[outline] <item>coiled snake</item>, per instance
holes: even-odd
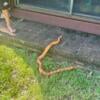
[[[71,66],[63,68],[59,68],[55,70],[51,71],[47,71],[44,69],[42,61],[50,49],[52,47],[60,43],[60,42],[62,38],[62,36],[60,36],[57,38],[58,39],[51,42],[51,43],[47,45],[47,46],[44,50],[37,58],[37,62],[39,69],[40,74],[44,75],[45,76],[51,76],[51,75],[65,71],[72,70],[78,68],[78,67]]]

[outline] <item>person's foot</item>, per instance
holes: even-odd
[[[0,27],[0,31],[6,33],[7,33],[12,36],[16,36],[17,35],[13,32],[10,32],[7,28],[3,27],[1,29]]]
[[[8,29],[11,33],[15,33],[16,31],[16,29],[11,28],[13,27],[8,27]]]
[[[11,32],[7,33],[12,36],[16,36],[16,34]]]

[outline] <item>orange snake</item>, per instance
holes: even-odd
[[[44,75],[45,76],[50,76],[57,73],[65,71],[72,70],[77,68],[79,67],[69,66],[71,67],[59,68],[58,69],[51,71],[47,71],[44,69],[42,61],[48,52],[50,48],[60,43],[60,42],[62,38],[62,36],[60,36],[57,38],[58,39],[51,42],[51,43],[47,45],[47,46],[44,50],[37,58],[37,63],[39,67],[39,70],[40,74]]]

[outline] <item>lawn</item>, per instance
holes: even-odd
[[[50,77],[46,77],[39,74],[38,67],[36,63],[36,59],[38,55],[34,52],[30,52],[29,50],[25,49],[18,48],[14,47],[8,47],[4,45],[0,45],[0,100],[100,100],[100,71],[93,70],[79,69],[71,71],[64,72],[62,73],[56,74]],[[45,69],[49,70],[53,70],[58,66],[64,67],[65,66],[69,66],[70,64],[66,59],[62,62],[56,61],[52,58],[50,57],[46,57],[46,60],[45,58],[44,63]]]

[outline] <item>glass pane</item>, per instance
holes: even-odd
[[[70,7],[70,1],[72,0],[20,0],[20,4],[24,4],[28,5],[35,6],[48,9],[56,10],[65,11],[69,11]]]
[[[92,15],[100,17],[100,0],[74,0],[74,4],[73,11],[79,13],[84,13],[85,14]]]

